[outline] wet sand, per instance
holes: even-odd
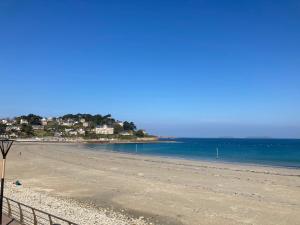
[[[84,149],[81,144],[26,144],[16,143],[9,154],[7,162],[7,180],[11,183],[16,180],[20,180],[23,187],[52,196],[71,199],[100,208],[109,208],[117,212],[136,218],[143,216],[148,223],[159,224],[187,224],[191,225],[210,224],[249,224],[280,225],[286,224],[293,225],[300,224],[300,170],[294,169],[220,163],[161,158],[118,153],[93,151]]]

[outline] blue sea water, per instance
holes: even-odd
[[[279,166],[300,168],[300,139],[238,139],[220,138],[216,139],[210,138],[182,138],[180,139],[172,139],[173,143],[149,143],[145,144],[141,143],[137,144],[88,144],[85,146],[96,151],[105,150],[146,155],[150,155],[181,158],[185,159],[217,161],[238,163],[242,163]]]

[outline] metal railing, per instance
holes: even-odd
[[[3,211],[8,217],[12,218],[16,221],[23,225],[79,225],[77,224],[67,220],[51,214],[24,204],[3,196]]]

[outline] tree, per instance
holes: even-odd
[[[41,125],[41,121],[42,117],[38,116],[39,115],[30,114],[27,116],[27,120],[29,124],[34,125]]]
[[[111,114],[106,114],[108,115],[103,116],[102,123],[103,125],[106,124],[110,126],[111,126],[115,123],[115,119],[111,117]]]
[[[33,136],[34,133],[31,125],[23,124],[22,123],[21,130],[24,134],[25,133],[26,136]]]
[[[144,137],[145,135],[143,130],[139,130],[137,131],[136,131],[135,135],[138,137]]]
[[[81,118],[84,118],[85,120],[90,122],[91,120],[92,122],[93,116],[90,114],[80,114]]]
[[[5,134],[6,130],[6,125],[4,124],[0,124],[0,134]]]
[[[65,120],[70,119],[74,119],[74,117],[77,117],[75,115],[71,114],[66,114],[62,116],[62,119]]]
[[[99,114],[95,115],[93,117],[93,123],[96,125],[102,125],[102,123],[103,117]]]
[[[41,119],[43,118],[37,115],[31,114],[26,115],[28,116],[24,115],[20,116],[21,117],[16,117],[16,120],[19,125],[21,119],[23,119],[27,120],[29,124],[34,125],[41,125]]]
[[[123,127],[125,131],[132,131],[136,130],[136,127],[134,123],[132,122],[128,123],[130,122],[126,121],[123,123]]]
[[[124,129],[121,125],[116,123],[115,125],[114,123],[114,134],[120,134],[123,130],[124,132]]]
[[[92,132],[86,132],[84,137],[88,139],[98,139],[98,135]]]

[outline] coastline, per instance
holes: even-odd
[[[149,157],[158,159],[173,160],[183,161],[203,164],[208,163],[208,164],[212,164],[234,166],[234,165],[239,166],[249,167],[260,168],[266,168],[293,169],[300,169],[300,166],[293,166],[282,164],[283,165],[274,164],[268,163],[270,164],[259,163],[249,162],[229,161],[231,160],[217,159],[218,158],[212,159],[198,158],[196,159],[193,157],[171,156],[155,154],[156,155],[144,153],[142,154],[138,154],[135,152],[129,152],[115,151],[107,149],[99,149],[87,148],[88,150],[93,151],[99,152],[114,153],[134,156]],[[83,144],[105,144],[103,145],[110,144],[138,144],[145,143],[143,144],[159,143],[180,143],[177,141],[163,141],[159,142],[137,142],[115,143],[80,143]],[[68,144],[75,144],[73,143],[65,143]]]
[[[289,168],[266,167],[255,165],[245,165],[225,163],[188,160],[103,151],[83,150],[80,143],[43,144],[39,143],[29,144],[17,143],[9,156],[7,174],[9,182],[19,179],[25,188],[30,188],[32,191],[62,198],[72,199],[84,203],[92,203],[95,207],[104,208],[135,218],[144,217],[147,222],[155,224],[256,224],[281,224],[299,224],[300,218],[298,214],[300,198],[300,170]],[[21,150],[22,156],[18,155]]]
[[[54,138],[48,138],[44,139],[40,138],[36,138],[16,139],[15,141],[18,143],[34,143],[41,144],[46,143],[44,144],[49,144],[53,143],[54,144],[72,144],[76,143],[89,144],[126,144],[151,143],[175,143],[178,141],[170,140],[161,140],[155,137],[151,138],[139,138],[131,140],[130,139],[126,140],[118,139],[83,139],[75,138],[77,139],[67,138],[58,139]]]

